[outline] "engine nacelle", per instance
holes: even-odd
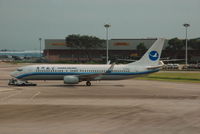
[[[78,84],[79,82],[79,78],[75,76],[64,76],[64,84]]]

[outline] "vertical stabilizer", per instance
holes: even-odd
[[[163,47],[165,40],[165,39],[160,38],[158,39],[154,42],[154,43],[143,56],[142,58],[141,56],[141,59],[135,62],[130,63],[127,65],[135,65],[150,66],[155,66],[159,64],[159,61]]]

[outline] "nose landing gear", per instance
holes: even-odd
[[[87,81],[86,84],[86,86],[91,86],[91,82],[89,81]]]

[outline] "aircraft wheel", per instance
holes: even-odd
[[[91,86],[91,82],[89,81],[87,81],[86,84],[87,86]]]

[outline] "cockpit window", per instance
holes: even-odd
[[[23,69],[19,69],[21,68],[17,69],[17,71],[23,71]]]

